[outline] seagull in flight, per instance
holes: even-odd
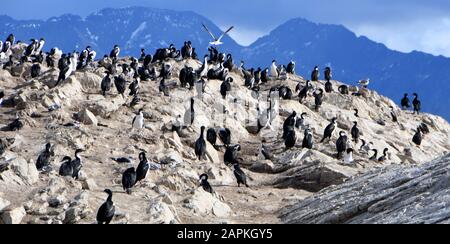
[[[202,24],[204,28],[210,35],[213,39],[215,41],[210,42],[210,46],[211,45],[217,46],[223,44],[223,42],[221,42],[221,39],[229,32],[235,27],[233,26],[232,26],[226,31],[218,38],[217,39],[208,28],[203,24]]]

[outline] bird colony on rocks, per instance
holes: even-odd
[[[244,61],[233,60],[233,54],[221,53],[218,46],[223,36],[217,38],[211,33],[213,40],[206,56],[199,58],[189,40],[179,49],[173,45],[155,50],[141,50],[141,57],[124,57],[120,55],[120,46],[115,45],[109,54],[100,57],[91,47],[68,53],[55,47],[47,49],[44,38],[26,43],[16,40],[12,34],[2,41],[0,79],[0,223],[17,223],[71,224],[76,223],[249,223],[314,222],[394,222],[403,222],[405,218],[373,217],[373,209],[382,215],[388,205],[371,206],[367,215],[354,216],[342,210],[343,219],[328,217],[313,208],[324,205],[322,211],[332,205],[347,207],[340,195],[332,192],[364,188],[373,177],[383,183],[414,187],[396,179],[403,177],[403,169],[411,172],[407,178],[422,177],[412,169],[450,152],[450,125],[440,117],[421,112],[420,96],[413,93],[413,100],[406,94],[396,103],[370,90],[370,79],[360,80],[358,86],[350,86],[335,80],[330,67],[324,69],[324,80],[317,65],[305,79],[295,72],[296,61],[281,66],[274,60],[265,67],[246,67]],[[448,199],[432,199],[445,201],[444,205],[432,205],[441,218],[448,218]],[[413,192],[402,191],[403,204]],[[390,177],[380,178],[373,170],[381,171]],[[424,173],[442,169],[438,167],[426,167]],[[435,183],[433,193],[446,185]],[[362,194],[372,194],[370,189],[360,190]],[[448,165],[445,170],[448,188]],[[291,213],[279,212],[291,208]],[[405,212],[412,208],[405,204]]]

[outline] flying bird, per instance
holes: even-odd
[[[226,31],[218,38],[217,39],[208,28],[203,24],[202,25],[204,28],[210,35],[213,39],[213,41],[209,43],[211,44],[209,45],[218,46],[222,44],[224,43],[220,41],[222,40],[221,39],[229,32],[235,27],[233,26],[232,26]]]

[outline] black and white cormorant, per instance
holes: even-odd
[[[415,113],[419,114],[421,109],[421,102],[418,98],[418,94],[416,93],[413,94],[414,98],[412,104],[413,104],[414,112]]]
[[[354,125],[351,129],[351,135],[354,142],[357,143],[359,142],[360,132],[359,127],[358,129],[358,124],[355,120],[354,122],[353,121]]]
[[[105,188],[104,192],[108,194],[108,198],[106,200],[100,207],[97,213],[96,219],[98,224],[109,224],[112,220],[115,214],[115,207],[113,202],[112,199],[113,194],[111,190]]]
[[[310,82],[308,79],[306,82],[306,86],[304,87],[300,90],[299,84],[300,86],[300,83],[299,83],[296,88],[296,93],[299,89],[300,91],[298,97],[299,95],[299,102],[302,103],[303,103],[303,100],[306,99],[307,95],[308,95],[308,91],[311,89]]]
[[[294,147],[297,141],[297,138],[296,133],[294,128],[290,128],[287,132],[284,141],[285,139],[285,144],[286,150]]]
[[[349,93],[349,89],[347,85],[342,85],[338,87],[338,91],[343,95],[348,95]]]
[[[115,45],[111,52],[110,53],[109,57],[112,59],[117,59],[120,53],[120,49],[118,45]]]
[[[413,137],[412,141],[415,145],[420,146],[422,143],[423,137],[421,131],[420,127],[419,129],[418,127],[416,131],[415,129],[415,133]]]
[[[409,109],[411,106],[410,100],[409,100],[407,92],[406,94],[405,92],[404,96],[401,101],[401,106],[403,110]]]
[[[313,137],[312,133],[310,129],[305,129],[304,134],[304,136],[302,144],[302,148],[312,149],[313,147]]]
[[[122,178],[122,186],[124,190],[125,190],[127,194],[131,194],[132,193],[131,189],[136,183],[136,177],[137,177],[135,168],[133,167],[128,169],[123,173]]]
[[[239,188],[241,184],[246,185],[244,186],[249,187],[247,183],[247,177],[245,173],[242,170],[239,165],[240,164],[236,164],[238,163],[232,165],[232,169],[237,181],[238,186]]]
[[[145,179],[147,175],[149,169],[149,165],[145,152],[141,152],[139,155],[139,159],[140,161],[136,170],[136,183],[137,183]]]
[[[286,71],[288,74],[292,74],[295,75],[295,63],[296,62],[292,61],[287,65]]]
[[[398,118],[393,106],[388,107],[390,108],[390,114],[393,122],[396,123],[398,122]]]
[[[114,83],[117,90],[118,94],[122,95],[122,97],[126,96],[124,94],[126,89],[127,81],[121,76],[123,75],[119,75],[114,77]]]
[[[215,129],[213,128],[209,128],[207,131],[207,141],[212,144],[210,145],[216,146],[217,138],[217,134]]]
[[[378,160],[378,162],[382,162],[386,161],[388,157],[387,153],[389,150],[390,149],[386,148],[383,150],[383,154]]]
[[[107,70],[105,73],[107,75],[102,79],[101,86],[102,94],[104,97],[109,90],[110,92],[112,82],[111,81],[110,74]]]
[[[68,176],[72,177],[73,175],[73,170],[72,163],[71,165],[72,160],[69,156],[65,156],[61,162],[62,163],[59,169],[59,175],[62,176]]]
[[[202,160],[205,157],[206,153],[206,142],[204,138],[204,133],[206,128],[203,126],[202,125],[201,130],[200,137],[196,140],[195,145],[195,155],[197,156],[198,160]]]
[[[319,87],[318,91],[314,92],[315,102],[315,111],[319,111],[319,108],[322,106],[324,94],[324,90],[320,88]]]
[[[231,144],[231,131],[227,128],[221,128],[219,131],[219,137],[222,142],[225,146],[227,146]]]
[[[231,83],[233,82],[233,78],[232,77],[228,77],[221,85],[220,88],[220,92],[224,100],[226,98],[227,94],[227,93],[231,91]]]
[[[72,178],[77,179],[79,178],[79,173],[82,167],[82,159],[80,155],[81,151],[82,152],[84,151],[81,149],[77,149],[75,152],[75,157],[73,161],[71,163],[73,170]]]
[[[339,134],[339,137],[337,141],[336,142],[337,155],[337,159],[341,159],[343,155],[343,154],[347,149],[347,142],[348,138],[345,132],[343,131],[342,130]]]
[[[325,80],[331,84],[331,82],[330,82],[332,78],[332,72],[330,67],[326,67],[324,73]],[[328,93],[332,91],[332,87],[332,86],[328,87],[331,88],[331,89],[325,91],[327,92],[328,92]]]
[[[314,81],[315,82],[319,80],[320,74],[319,67],[317,66],[315,66],[311,74],[311,81]]]
[[[194,103],[195,103],[194,98],[191,98],[190,101],[190,105],[189,109],[186,110],[184,116],[184,121],[185,125],[190,126],[193,124],[195,118],[195,114]]]
[[[208,177],[209,178],[207,174],[202,174],[202,176],[201,174],[199,178],[200,186],[207,192],[213,194],[214,192],[213,188],[211,186],[208,181]]]
[[[337,123],[337,118],[333,118],[331,123],[325,128],[323,137],[321,141],[322,144],[327,138],[330,139],[331,139],[334,129],[335,130]]]
[[[296,119],[297,115],[296,111],[293,111],[291,115],[288,117],[286,119],[283,124],[283,132],[282,139],[285,139],[287,135],[287,134],[290,130],[294,130],[294,128],[296,125],[297,117]]]
[[[233,146],[227,146],[225,152],[224,157],[224,161],[225,165],[233,164],[237,163],[238,157],[238,153],[241,149],[241,146],[239,145],[235,145]]]
[[[369,160],[373,161],[377,161],[378,159],[378,150],[376,149],[372,149],[370,150],[374,153],[372,157],[369,158]]]
[[[49,167],[52,160],[52,158],[54,155],[54,153],[52,149],[52,145],[49,143],[47,143],[45,147],[45,150],[40,153],[36,162],[36,166],[37,170],[42,170],[47,167]]]

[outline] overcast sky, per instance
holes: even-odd
[[[145,6],[177,10],[192,10],[207,17],[223,28],[233,25],[237,28],[230,35],[241,44],[247,45],[289,19],[297,17],[302,17],[315,22],[335,24],[342,24],[358,34],[367,36],[371,39],[385,44],[392,49],[407,52],[414,50],[418,50],[438,55],[444,55],[450,57],[450,0],[303,0],[191,0],[32,0],[2,0],[0,14],[5,14],[18,19],[44,19],[66,13],[70,13],[85,16],[105,7]]]

